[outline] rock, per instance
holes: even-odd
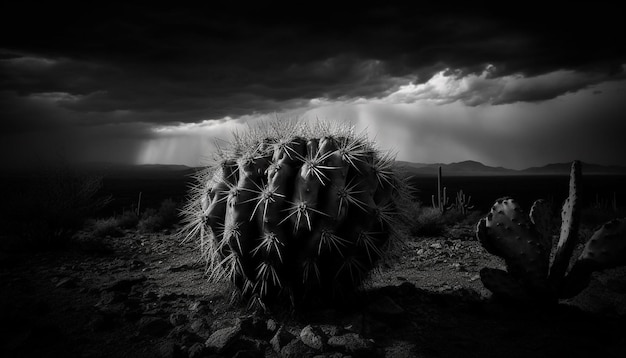
[[[189,311],[193,314],[204,315],[210,313],[211,311],[206,302],[202,301],[195,301],[188,305],[188,307]]]
[[[75,280],[71,277],[64,277],[57,282],[55,286],[58,288],[73,288],[77,285]]]
[[[357,333],[362,333],[365,325],[365,319],[366,319],[364,314],[356,314],[348,318],[347,325],[345,325],[344,329],[350,331]]]
[[[319,327],[308,325],[301,330],[300,334],[300,338],[303,343],[310,347],[319,351],[321,351],[324,349],[326,341],[327,340],[323,331]]]
[[[227,350],[224,354],[227,355],[232,355],[234,351],[234,356],[247,357],[264,357],[266,349],[268,345],[267,341],[262,340],[244,336],[242,336],[234,342]]]
[[[389,297],[387,296],[382,296],[372,301],[368,306],[368,311],[375,314],[382,315],[394,316],[404,314],[405,310]]]
[[[180,313],[172,313],[169,318],[170,323],[174,326],[179,326],[184,324],[188,322],[188,319],[187,315]]]
[[[183,264],[175,265],[168,267],[168,271],[173,272],[177,272],[189,270],[193,269],[193,263],[185,263]]]
[[[186,355],[178,344],[171,342],[165,342],[160,345],[159,350],[159,356],[163,358],[184,358]]]
[[[442,249],[443,247],[441,243],[435,242],[437,243],[434,243],[428,246],[431,248],[434,249]]]
[[[120,292],[106,292],[106,291],[101,293],[100,299],[96,305],[96,307],[99,307],[117,303],[124,302],[129,297],[125,294]]]
[[[348,333],[343,335],[330,337],[328,341],[329,346],[345,352],[357,355],[373,355],[375,352],[375,345],[372,340],[363,338],[363,337],[356,333]]]
[[[209,330],[209,326],[206,321],[206,320],[202,318],[197,318],[199,319],[194,319],[190,324],[190,330],[195,333],[201,335],[205,335]]]
[[[167,337],[167,338],[172,339],[187,346],[192,346],[196,343],[201,343],[204,348],[204,342],[205,342],[207,337],[203,338],[198,335],[194,333],[189,331],[182,326],[178,326],[171,330]]]
[[[237,326],[224,328],[216,331],[206,340],[205,345],[209,351],[217,353],[222,353],[233,343],[234,343],[241,333],[241,328],[238,324]]]
[[[136,259],[135,259],[130,262],[130,268],[133,269],[137,269],[142,268],[146,266],[146,263],[140,260]]]
[[[300,339],[295,338],[286,345],[280,350],[280,356],[284,358],[291,358],[310,357],[316,352],[308,346],[304,344]]]
[[[200,343],[194,343],[188,350],[188,358],[201,358],[205,356],[206,354],[206,348],[204,344]]]
[[[171,325],[167,321],[161,318],[157,317],[148,316],[144,316],[138,321],[139,331],[142,334],[146,334],[158,337],[162,336],[171,329]]]
[[[237,319],[235,324],[240,326],[243,334],[252,337],[258,337],[266,339],[270,339],[272,332],[267,331],[267,325],[266,321],[259,317],[254,315],[243,317]]]
[[[461,263],[454,263],[450,265],[452,268],[459,272],[467,272],[467,270],[465,266]]]
[[[282,325],[277,331],[272,339],[270,340],[270,344],[275,352],[280,353],[284,347],[296,337],[291,333]]]
[[[271,334],[275,334],[279,327],[277,322],[271,318],[266,321],[266,330],[270,332]]]
[[[342,327],[341,327],[334,325],[320,325],[319,327],[323,332],[326,337],[329,337],[339,335],[346,333],[346,330]]]

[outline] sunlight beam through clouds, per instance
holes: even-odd
[[[526,77],[519,75],[492,77],[495,68],[488,66],[482,74],[464,76],[450,71],[442,71],[423,84],[408,84],[381,98],[344,100],[312,99],[305,108],[275,114],[278,118],[297,117],[305,120],[348,121],[358,130],[366,130],[381,148],[395,151],[399,160],[428,163],[476,160],[488,165],[518,169],[543,165],[549,162],[566,162],[575,159],[603,164],[624,163],[619,153],[623,146],[616,147],[615,133],[623,133],[626,125],[620,119],[626,111],[626,105],[618,98],[624,95],[626,80],[607,81],[600,74],[587,74],[570,71],[558,71],[536,77]],[[275,115],[249,115],[236,118],[225,118],[175,126],[160,127],[154,131],[154,138],[144,145],[137,158],[137,163],[183,163],[189,165],[203,165],[211,162],[210,153],[215,151],[215,140],[228,141],[233,130],[245,130],[247,125],[270,119]],[[595,151],[588,151],[590,145]]]

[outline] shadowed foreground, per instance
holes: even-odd
[[[175,357],[252,356],[264,357],[324,355],[328,356],[449,357],[526,357],[585,356],[622,357],[626,352],[623,329],[626,325],[626,274],[616,270],[595,277],[590,287],[576,299],[555,307],[519,307],[491,301],[476,275],[481,267],[500,264],[467,235],[469,228],[462,234],[410,242],[396,265],[375,276],[363,296],[348,308],[304,310],[296,313],[255,314],[229,304],[230,295],[226,285],[210,285],[203,279],[203,264],[197,261],[195,244],[180,245],[166,233],[144,235],[129,231],[121,238],[107,238],[100,241],[87,237],[79,240],[74,250],[32,254],[4,250],[0,255],[0,298],[1,309],[0,355],[10,357],[62,356],[67,357]]]

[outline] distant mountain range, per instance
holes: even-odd
[[[466,161],[448,164],[438,163],[427,164],[402,161],[396,161],[398,166],[405,169],[410,175],[419,176],[437,176],[437,167],[441,166],[444,175],[451,176],[501,176],[524,175],[568,175],[571,167],[571,163],[558,163],[537,167],[533,167],[521,170],[517,170],[500,167],[491,167],[476,161]],[[155,175],[160,176],[179,176],[185,174],[190,174],[199,169],[182,165],[163,165],[157,164],[141,165],[119,164],[100,162],[79,164],[76,169],[103,174],[108,177],[142,177]],[[583,163],[582,168],[585,175],[626,175],[626,167],[618,166],[606,166],[588,163]]]
[[[488,166],[476,161],[465,161],[447,164],[439,163],[428,164],[399,161],[397,163],[400,167],[404,167],[411,175],[426,176],[437,175],[437,167],[441,166],[444,175],[459,176],[492,176],[515,175],[568,175],[571,167],[571,163],[560,163],[550,164],[539,167],[533,167],[521,170],[517,170],[500,167],[494,167]],[[179,172],[193,172],[196,168],[189,167],[184,165],[160,165],[156,164],[144,165],[122,165],[97,163],[99,164],[89,164],[92,169],[100,168],[111,174],[125,174],[135,172],[169,172],[173,174]],[[616,166],[606,166],[588,163],[582,163],[583,173],[589,175],[626,175],[626,167]]]
[[[571,163],[556,163],[538,167],[533,167],[521,170],[517,170],[500,167],[491,167],[475,161],[468,161],[446,164],[439,163],[427,164],[398,161],[398,165],[405,168],[413,175],[426,176],[437,175],[437,168],[441,165],[444,175],[463,176],[487,176],[510,175],[568,175],[571,167]],[[626,167],[616,166],[606,166],[588,163],[582,163],[582,169],[584,174],[591,175],[626,175]]]

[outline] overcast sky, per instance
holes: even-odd
[[[472,9],[437,9],[416,5],[364,8],[313,3],[292,8],[288,14],[270,5],[190,8],[120,5],[94,5],[88,2],[81,8],[52,4],[45,8],[27,3],[0,5],[3,20],[0,24],[0,159],[7,165],[31,165],[63,157],[70,161],[94,161],[201,165],[210,159],[214,138],[228,138],[230,132],[267,117],[290,118],[318,118],[331,121],[347,121],[368,131],[381,147],[397,151],[398,159],[425,163],[476,160],[486,164],[516,169],[578,159],[593,163],[626,165],[626,26],[620,10],[596,3],[553,10],[515,3],[500,10],[472,3]]]

